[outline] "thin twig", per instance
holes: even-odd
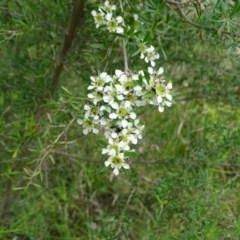
[[[127,73],[129,68],[128,67],[128,60],[126,46],[126,41],[124,38],[122,41],[122,47],[124,62],[124,71],[126,75]],[[122,0],[119,0],[120,7],[122,12],[124,12],[123,5],[123,4]]]
[[[75,154],[68,153],[64,151],[58,150],[53,150],[52,153],[65,156],[77,161],[80,160],[88,162],[98,163],[102,163],[102,160],[95,159],[86,157],[80,157],[79,155]],[[154,164],[165,163],[169,161],[165,159],[149,160],[145,159],[141,159],[133,163],[135,164],[133,165],[138,164]],[[209,166],[214,166],[227,167],[231,167],[240,168],[240,164],[230,163],[218,163],[216,164],[209,164]],[[185,162],[184,161],[179,161],[180,165],[181,163],[185,164]]]
[[[121,216],[125,216],[124,215],[129,205],[135,191],[136,191],[136,187],[134,187],[131,192],[128,198],[124,208],[122,212]],[[114,237],[115,240],[117,238],[118,240],[119,234],[120,234],[122,229],[123,222],[122,220],[119,224],[118,228]]]
[[[126,41],[124,38],[122,42],[122,46],[124,61],[124,71],[126,75],[128,71],[128,60],[126,46]]]
[[[176,5],[181,15],[187,23],[191,25],[200,29],[202,29],[210,31],[224,35],[228,35],[233,36],[239,38],[240,38],[240,33],[232,33],[225,31],[221,31],[219,32],[219,30],[213,27],[210,27],[204,26],[195,22],[191,21],[186,15],[183,10],[181,6],[181,3],[175,1],[169,0],[167,0],[167,4],[168,3]]]
[[[32,182],[33,179],[38,173],[41,169],[46,159],[53,151],[53,149],[55,146],[59,141],[63,135],[67,132],[71,125],[75,122],[76,118],[73,118],[66,127],[57,137],[51,145],[50,145],[45,149],[44,150],[45,153],[44,154],[41,158],[37,163],[37,165],[34,170],[30,177],[30,178],[27,184],[26,189],[29,187]]]
[[[123,4],[122,0],[119,0],[120,7],[122,12],[123,12]]]

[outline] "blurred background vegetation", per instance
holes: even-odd
[[[97,1],[84,1],[54,0],[2,0],[0,4],[0,200],[0,239],[93,239],[141,239],[145,240],[192,239],[240,239],[240,197],[239,193],[240,149],[240,66],[240,1],[211,1],[185,0],[180,2],[151,0],[123,3],[129,14],[138,12],[146,24],[142,32],[145,36],[145,40],[154,45],[161,54],[159,66],[164,66],[167,77],[173,80],[175,92],[175,105],[161,114],[155,109],[148,109],[140,116],[146,123],[143,139],[137,147],[138,155],[130,159],[131,170],[114,179],[110,177],[110,170],[104,167],[104,158],[101,154],[101,136],[83,136],[81,127],[75,121],[82,113],[90,77],[103,69],[111,73],[117,68],[123,69],[121,50],[115,36],[111,36],[95,29],[90,11],[97,7]],[[131,44],[128,50],[130,68],[140,70],[145,64],[133,57],[137,47]],[[66,34],[74,22],[77,23],[74,36],[70,39],[71,47],[64,51],[64,43],[68,41]],[[78,14],[73,13],[79,3]]]

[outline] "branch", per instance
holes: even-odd
[[[126,75],[128,71],[128,60],[126,46],[126,41],[127,40],[123,39],[122,44],[123,55],[124,61],[124,71]]]
[[[126,46],[126,41],[124,38],[122,41],[122,47],[124,62],[124,71],[126,75],[128,71],[128,60]],[[122,0],[119,0],[120,7],[122,12],[124,12],[123,5],[123,4]]]
[[[64,42],[58,58],[57,64],[55,70],[54,76],[53,76],[50,88],[50,95],[53,95],[57,86],[59,82],[59,78],[61,73],[62,73],[64,67],[64,63],[65,57],[70,48],[71,47],[74,36],[75,31],[77,27],[78,22],[82,16],[83,14],[84,0],[75,0],[71,16],[69,22],[68,29],[67,27],[67,32],[65,33]]]
[[[210,31],[217,33],[219,33],[219,30],[213,27],[210,27],[204,26],[195,22],[194,22],[187,17],[182,8],[180,3],[176,2],[177,1],[167,0],[167,3],[171,4],[176,5],[180,13],[180,14],[188,24],[189,24],[200,29],[202,29]],[[240,38],[240,33],[232,33],[225,31],[221,31],[220,34],[223,35],[228,35],[233,36],[239,38]]]
[[[72,119],[66,127],[56,138],[53,143],[44,149],[44,153],[40,160],[37,163],[37,165],[34,170],[30,177],[26,187],[26,189],[30,186],[32,182],[34,177],[40,172],[44,162],[45,162],[46,159],[52,151],[55,146],[59,141],[63,135],[67,133],[72,124],[74,123],[76,119],[74,118],[72,118]]]

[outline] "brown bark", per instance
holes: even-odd
[[[78,24],[79,20],[82,18],[83,14],[84,0],[75,0],[71,16],[69,20],[69,24],[66,33],[65,32],[64,42],[58,58],[56,67],[55,68],[55,72],[53,76],[50,88],[50,96],[53,95],[58,85],[60,76],[64,68],[64,61],[67,53],[71,47],[74,38],[74,34]]]

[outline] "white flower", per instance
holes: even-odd
[[[96,12],[94,9],[91,13],[94,18],[95,24],[96,24],[96,28],[97,28],[105,23],[104,17],[104,13],[102,12]]]
[[[87,118],[91,117],[92,118],[97,121],[100,117],[101,114],[100,111],[99,107],[95,106],[96,105],[91,105],[85,104],[84,107],[85,113],[84,117]]]
[[[89,119],[91,118],[86,118],[84,119],[79,119],[77,120],[78,124],[83,125],[83,134],[87,135],[90,132],[94,132],[92,133],[98,134],[99,132],[99,131],[95,126],[94,120]]]
[[[134,20],[137,21],[138,21],[139,17],[138,14],[133,14]]]
[[[115,101],[115,99],[122,101],[124,98],[122,94],[122,90],[123,90],[122,86],[118,84],[114,85],[107,85],[104,89],[103,101],[106,103],[107,103],[114,108],[116,107],[114,107]]]
[[[105,1],[104,4],[104,6],[102,6],[98,9],[101,11],[103,11],[107,13],[111,12],[116,10],[116,5],[113,5],[109,4],[109,1]]]
[[[88,97],[89,98],[93,101],[94,105],[95,105],[102,100],[103,96],[103,93],[100,91],[96,92],[90,93],[87,95]]]
[[[105,15],[105,19],[108,21],[111,21],[112,17],[112,13],[110,12]]]
[[[170,107],[172,106],[172,95],[170,93],[170,89],[172,88],[172,84],[171,83],[165,84],[165,82],[161,82],[163,83],[158,83],[158,85],[156,86],[157,102],[158,106],[159,104],[158,110],[161,112],[163,112],[165,106]]]
[[[91,81],[91,85],[89,85],[88,90],[96,89],[94,90],[99,91],[103,91],[105,84],[111,81],[111,76],[110,76],[105,72],[102,73],[98,76],[97,77],[93,76],[90,77]]]
[[[118,175],[119,174],[119,170],[123,167],[125,169],[129,169],[130,167],[126,162],[125,164],[124,155],[123,153],[119,153],[115,155],[111,155],[107,161],[105,161],[105,166],[108,167],[110,165],[113,169],[113,173],[114,175]]]
[[[159,59],[159,54],[155,52],[155,49],[152,45],[148,48],[146,48],[142,47],[142,49],[140,48],[141,53],[140,58],[145,60],[146,64],[147,63],[151,62],[150,63],[153,68],[155,65],[155,60],[158,59]]]
[[[109,145],[108,144],[107,148],[103,148],[102,150],[102,154],[107,154],[111,156],[118,154],[120,152],[120,148],[117,142],[116,142],[111,138],[108,139]]]
[[[124,32],[123,23],[123,18],[119,16],[120,17],[114,18],[109,18],[109,21],[107,18],[107,27],[110,33],[111,32],[115,32],[121,34],[125,33]]]

